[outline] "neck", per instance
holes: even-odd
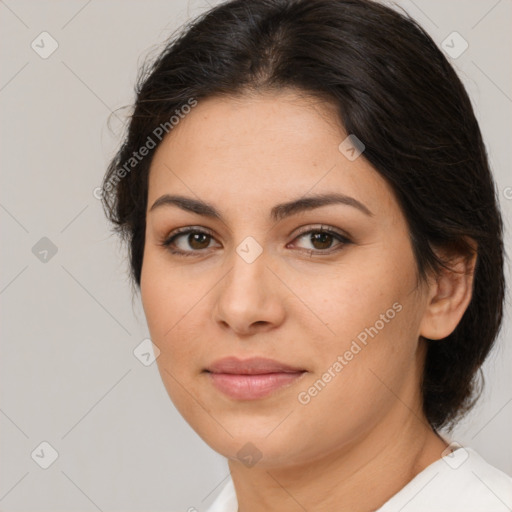
[[[397,409],[388,420],[381,423],[361,439],[357,439],[349,446],[342,446],[323,457],[299,465],[284,467],[246,467],[238,461],[230,460],[229,464],[239,503],[239,512],[267,511],[293,511],[314,510],[320,512],[347,510],[354,512],[368,512],[376,510],[407,484],[415,476],[429,465],[439,459],[447,444],[432,430],[421,412],[417,411],[413,414],[398,400]]]

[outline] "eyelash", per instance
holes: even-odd
[[[208,249],[185,251],[173,249],[172,246],[177,238],[180,236],[191,234],[202,234],[214,238],[213,234],[210,231],[191,227],[184,228],[179,228],[173,232],[159,244],[164,247],[170,252],[175,255],[187,257],[191,256],[195,256],[202,253]],[[327,227],[321,226],[320,228],[308,229],[297,234],[294,240],[304,236],[319,233],[331,235],[340,242],[336,247],[339,249],[334,249],[330,248],[325,250],[313,250],[301,249],[312,255],[329,255],[342,249],[346,245],[351,243],[350,239],[338,232]]]

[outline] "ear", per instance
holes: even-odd
[[[420,335],[425,338],[435,340],[444,338],[450,335],[459,323],[472,298],[474,274],[477,258],[477,244],[472,240],[467,240],[472,250],[472,254],[458,254],[453,250],[444,249],[436,252],[447,263],[450,268],[441,267],[438,273],[430,278],[426,308],[420,327]]]

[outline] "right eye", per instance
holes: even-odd
[[[192,256],[198,253],[202,252],[206,249],[210,248],[210,242],[214,239],[212,234],[206,231],[200,230],[196,228],[181,228],[174,231],[160,244],[167,248],[172,254],[184,256]]]

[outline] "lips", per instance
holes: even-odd
[[[251,375],[275,373],[292,373],[305,371],[303,368],[295,367],[270,359],[258,357],[242,360],[235,357],[227,357],[217,361],[207,368],[208,372],[215,373],[236,374]]]
[[[307,372],[302,368],[293,366],[269,359],[257,357],[243,360],[233,357],[228,357],[216,361],[205,370],[215,388],[231,398],[238,400],[253,400],[266,397],[279,389],[289,386]]]

